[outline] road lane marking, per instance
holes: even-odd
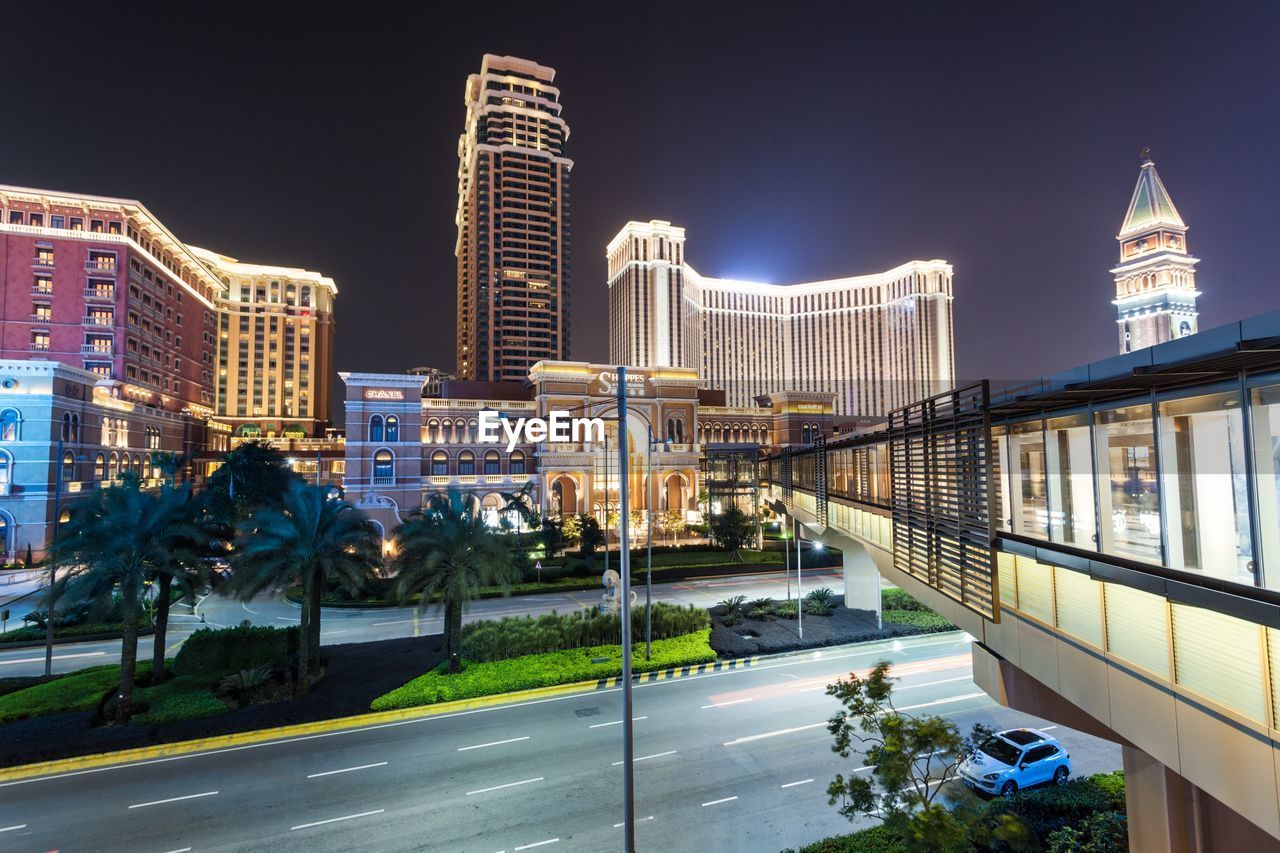
[[[166,851],[166,853],[189,853],[193,849],[190,847],[186,847],[182,848],[169,851]]]
[[[197,794],[187,795],[142,803],[138,804],[129,805],[127,809],[133,809],[187,800],[212,796],[217,795],[220,791],[211,791]]]
[[[1053,726],[1041,727],[1040,726],[1039,731],[1043,732],[1053,730],[1060,727],[1056,725],[1051,725]]]
[[[310,779],[351,772],[383,766],[387,766],[388,762],[385,761],[376,763],[357,766],[335,770],[309,774],[306,778]]]
[[[814,782],[814,778],[810,778],[779,785],[783,789],[802,785]]]
[[[976,698],[981,697],[987,697],[987,693],[979,691],[972,693],[937,700],[904,707],[896,709],[899,712],[912,710]]]
[[[894,684],[894,690],[897,691],[932,686],[963,681],[972,681],[972,674],[968,675],[913,684]],[[811,687],[803,688],[798,692],[805,692],[823,690],[827,690],[826,686]]]
[[[378,809],[361,813],[307,823],[291,827],[289,831],[293,831],[350,820],[384,813],[385,809]]]
[[[466,796],[474,795],[523,785],[537,782],[544,781],[544,776],[519,781],[466,792]]]
[[[504,740],[463,747],[456,749],[460,752],[506,744],[529,740],[530,736],[523,736]]]
[[[651,815],[646,817],[637,819],[637,824],[643,822],[654,820],[654,816]],[[613,829],[622,828],[625,824],[625,822],[614,823]]]
[[[710,709],[745,703],[753,701],[752,698],[743,698],[741,699],[731,700],[723,702],[710,704],[701,706],[702,709]]]
[[[242,609],[251,614],[255,615],[259,615],[257,612],[247,607],[246,603],[242,601],[241,604]]]
[[[638,757],[633,759],[633,762],[638,762],[651,759],[677,754],[677,749],[664,752]],[[623,764],[623,761],[613,762],[612,766],[619,766]]]
[[[57,655],[53,655],[53,660],[58,660],[98,656],[104,656],[107,652],[98,651],[100,652],[92,652]],[[16,659],[0,661],[0,665],[8,665],[38,662],[42,662],[46,659],[42,656],[39,657]]]
[[[417,619],[403,619],[405,620],[382,621],[369,623],[370,627],[378,627],[383,626],[414,623]]]
[[[301,622],[300,617],[289,617],[277,616],[276,620],[282,621]]]
[[[616,725],[621,725],[622,720],[593,724],[588,727],[591,729]],[[633,722],[648,719],[647,716],[632,717]]]
[[[521,851],[544,846],[559,842],[559,837],[515,847],[513,851]]]
[[[0,827],[0,832],[4,832],[20,830],[26,828],[28,824],[21,824],[19,825],[14,825],[6,827]]]
[[[827,721],[797,727],[793,727],[755,735],[741,737],[722,744],[725,746],[732,746],[740,744],[753,742],[769,738],[827,726]]]
[[[702,803],[702,806],[705,807],[720,804],[737,800],[739,796],[733,796]]]

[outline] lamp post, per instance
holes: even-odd
[[[604,437],[604,465],[605,469],[604,476],[604,503],[605,526],[604,543],[605,553],[604,558],[605,572],[609,572],[609,544],[610,520],[609,516],[610,498],[610,487],[609,480],[610,468],[608,435],[606,429]]]
[[[55,478],[53,543],[50,549],[49,570],[49,585],[46,608],[45,678],[51,677],[54,631],[54,604],[57,558],[57,549],[61,519],[61,498],[64,445],[64,436],[60,434],[58,441],[55,462]],[[84,461],[84,455],[78,455],[73,461]]]
[[[803,602],[801,568],[802,568],[801,555],[801,539],[798,520],[795,540],[797,544],[796,548],[797,560],[796,570],[797,574],[796,579],[797,611],[799,639],[803,640]]]
[[[630,548],[623,548],[620,552],[622,651],[622,683],[623,705],[622,711],[624,790],[624,853],[635,853],[634,814],[634,775],[631,628],[630,579]],[[618,448],[620,463],[620,523],[622,542],[627,543],[629,518],[628,492],[629,470],[627,424],[626,367],[618,366],[617,374],[618,423],[619,427]]]
[[[647,661],[651,659],[651,612],[652,590],[652,536],[653,520],[652,453],[655,442],[651,423],[648,427],[647,469],[646,479],[647,529],[646,593],[645,616],[646,648],[645,656]],[[667,438],[660,442],[665,448],[669,448],[671,439]]]

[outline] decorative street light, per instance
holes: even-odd
[[[623,705],[622,711],[624,791],[624,853],[635,853],[634,811],[633,689],[632,684],[630,573],[630,549],[625,547],[620,550],[622,661],[622,683]],[[622,543],[628,543],[629,507],[628,493],[629,475],[627,420],[626,368],[620,365],[617,369],[617,391],[619,432],[618,449],[620,464],[620,522]]]

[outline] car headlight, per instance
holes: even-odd
[[[990,773],[983,776],[984,780],[989,781],[994,781],[998,779],[1000,775],[999,773]]]

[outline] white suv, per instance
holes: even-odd
[[[1008,796],[1015,794],[1019,789],[1050,782],[1060,785],[1066,782],[1071,772],[1070,756],[1058,740],[1038,730],[1022,728],[1002,731],[989,738],[959,763],[959,774],[963,782],[976,790]]]

